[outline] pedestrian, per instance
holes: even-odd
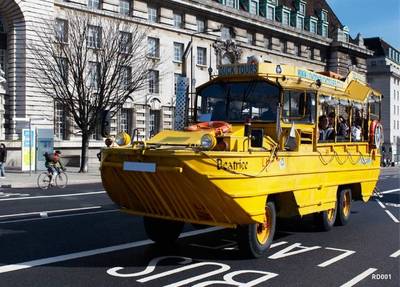
[[[7,150],[5,144],[1,143],[0,146],[0,178],[5,178],[5,167],[7,156]]]

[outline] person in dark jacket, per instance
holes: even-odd
[[[6,147],[3,143],[1,144],[0,145],[0,178],[5,178],[5,167],[7,156],[7,151]]]

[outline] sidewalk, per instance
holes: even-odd
[[[37,188],[37,176],[43,171],[33,172],[30,176],[29,172],[24,172],[12,170],[6,170],[6,178],[0,178],[0,188]],[[97,169],[93,169],[86,173],[78,173],[79,168],[68,167],[67,171],[68,179],[68,185],[81,184],[97,183],[101,183],[100,171]]]

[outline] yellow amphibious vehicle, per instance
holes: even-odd
[[[379,176],[381,155],[379,149],[382,142],[383,130],[380,124],[380,93],[367,86],[358,75],[352,72],[345,80],[332,73],[317,73],[297,67],[264,63],[247,63],[219,67],[219,75],[197,89],[195,121],[183,131],[164,130],[147,141],[131,141],[127,134],[121,134],[113,141],[108,139],[108,148],[103,149],[101,159],[101,172],[103,184],[110,197],[125,212],[144,217],[145,230],[151,239],[159,243],[171,242],[177,239],[185,222],[226,227],[237,229],[240,249],[252,256],[260,256],[267,250],[273,239],[277,217],[289,217],[313,214],[320,229],[329,230],[334,224],[345,225],[349,219],[352,200],[368,201],[372,194]]]

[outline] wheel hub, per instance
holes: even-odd
[[[268,208],[265,209],[264,222],[262,223],[257,224],[257,239],[260,244],[265,244],[270,236],[272,224],[272,218],[271,213]]]

